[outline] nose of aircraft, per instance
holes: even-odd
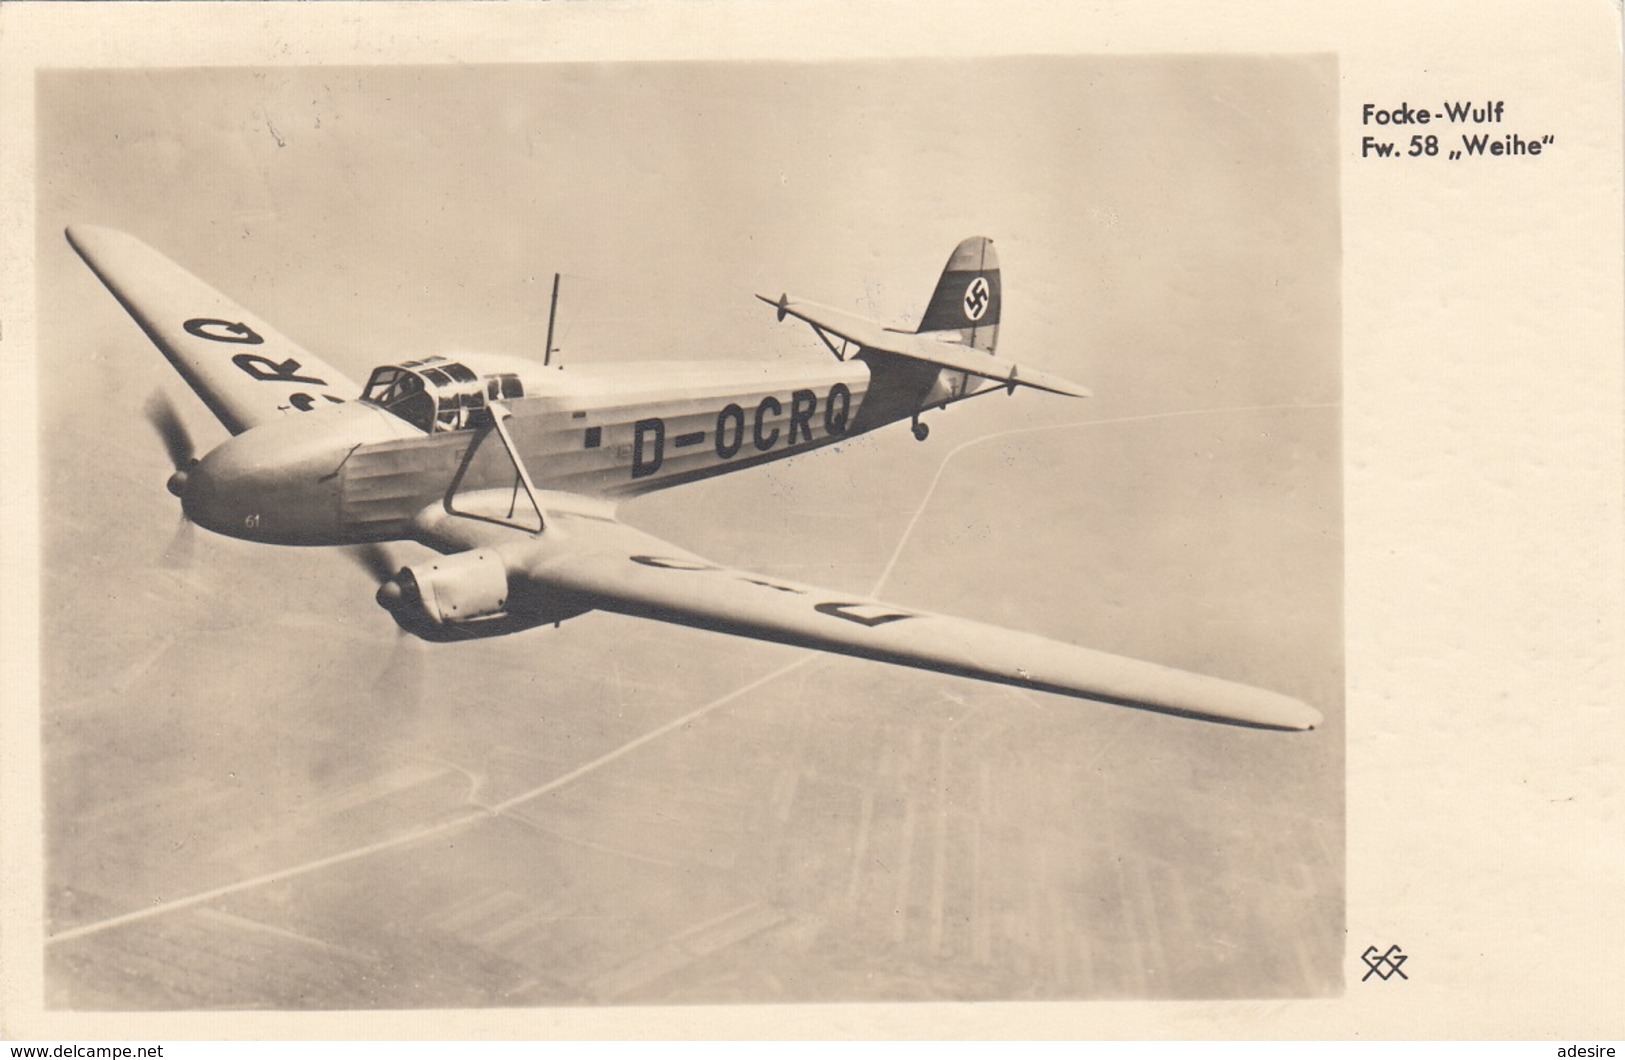
[[[214,459],[221,450],[216,450],[190,469],[176,472],[168,479],[167,488],[181,500],[184,513],[191,521],[212,531],[229,536],[246,536],[240,533],[248,504],[239,502],[238,493],[246,494],[240,501],[249,502],[253,483],[228,462]],[[233,443],[228,443],[220,449],[228,448]]]
[[[195,523],[219,534],[260,542],[316,545],[338,543],[338,471],[347,449],[341,442],[309,429],[310,424],[289,420],[266,424],[227,441],[190,468],[177,471],[170,479],[167,488],[181,498],[184,513]]]

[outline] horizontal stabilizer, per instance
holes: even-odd
[[[975,348],[922,335],[896,331],[864,318],[836,309],[783,295],[776,299],[758,294],[756,298],[776,308],[780,320],[790,316],[808,323],[827,341],[832,336],[858,347],[865,352],[885,354],[924,362],[994,381],[1011,388],[1022,386],[1073,397],[1090,397],[1091,393],[1087,388],[1051,374],[992,357]]]

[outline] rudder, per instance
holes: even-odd
[[[993,355],[996,347],[1002,297],[999,267],[991,238],[978,236],[963,240],[950,256],[916,332],[944,340],[958,342]]]

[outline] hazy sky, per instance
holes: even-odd
[[[42,237],[53,261],[65,260],[56,219],[91,220],[129,229],[249,302],[297,337],[363,367],[400,351],[463,343],[528,349],[538,344],[550,272],[561,271],[610,288],[604,304],[579,305],[565,288],[581,354],[620,358],[716,353],[782,354],[791,339],[747,299],[750,292],[783,287],[911,323],[949,249],[969,233],[994,236],[1012,287],[1005,342],[1024,358],[1092,380],[1110,401],[1125,396],[1102,373],[1199,339],[1213,372],[1201,391],[1217,399],[1328,396],[1336,371],[1305,381],[1304,322],[1318,322],[1317,346],[1332,340],[1326,271],[1336,263],[1335,163],[1330,130],[1318,129],[1333,81],[1327,62],[1183,58],[1157,62],[1079,59],[831,64],[651,64],[421,69],[128,72],[48,75],[41,97]],[[1290,336],[1296,357],[1258,357]]]
[[[784,290],[911,326],[953,244],[977,232],[996,239],[1007,284],[1002,353],[1093,387],[1090,417],[1218,406],[1336,401],[1339,387],[1336,164],[1328,113],[1335,85],[1330,61],[1187,58],[793,63],[84,72],[45,75],[39,102],[42,382],[48,426],[80,424],[87,395],[98,408],[134,410],[154,388],[178,384],[60,238],[63,224],[80,220],[128,229],[209,280],[359,380],[376,364],[465,346],[531,353],[542,347],[550,272],[566,272],[560,330],[565,362],[681,357],[817,358],[822,348],[806,330],[778,324],[750,295]],[[124,481],[150,462],[146,424],[130,414],[106,417],[103,435],[53,453],[68,461],[114,459]],[[1078,417],[1068,402],[1029,395],[1021,403],[964,406],[953,419]],[[166,501],[136,505],[151,479],[114,486],[105,467],[92,474],[125,508],[161,509]],[[222,436],[194,403],[200,438]]]

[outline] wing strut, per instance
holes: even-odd
[[[513,414],[502,402],[488,401],[486,405],[488,416],[480,437],[470,444],[449,486],[444,499],[444,507],[448,512],[496,522],[534,533],[546,531],[547,517],[538,497],[538,491],[506,425],[506,420]],[[464,477],[474,460],[484,435],[493,431],[501,442],[516,473],[515,504],[519,488],[523,490],[537,516],[537,525],[533,528],[518,522],[509,522],[516,512],[511,505],[506,519],[495,517],[486,512],[466,511],[458,508],[455,502]]]
[[[837,332],[832,333],[841,341],[838,349],[830,337],[831,333],[818,323],[797,314],[798,318],[808,323],[817,336],[836,358],[838,361],[845,362],[851,354],[851,348],[854,344],[845,336]],[[755,298],[775,307],[778,321],[782,322],[790,312],[790,302],[787,293],[782,293],[776,301],[758,293]]]
[[[505,421],[513,415],[508,408],[499,402],[489,402],[488,407],[491,414],[492,425],[507,451],[527,496],[536,512],[541,530],[546,529],[546,517],[537,496],[537,490],[510,434]]]

